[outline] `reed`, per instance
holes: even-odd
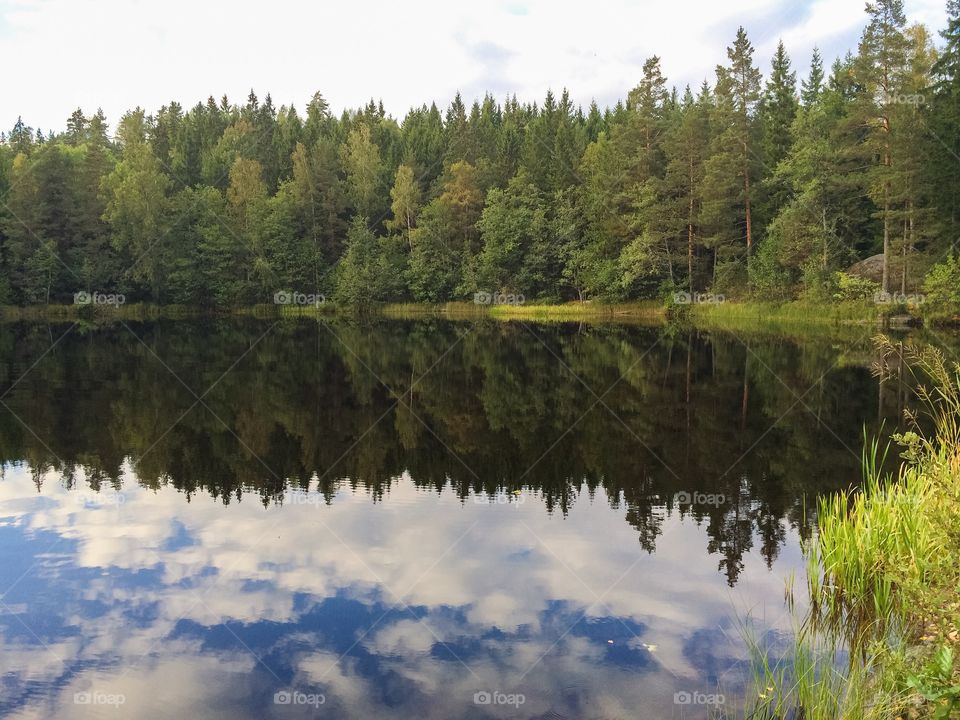
[[[821,718],[825,720],[923,718],[943,720],[960,716],[960,667],[955,649],[960,643],[960,367],[931,347],[897,346],[884,337],[876,340],[885,360],[903,353],[933,432],[924,436],[918,416],[911,416],[913,430],[891,436],[900,449],[903,462],[896,474],[883,471],[888,446],[876,440],[864,443],[862,486],[818,500],[818,535],[805,545],[809,610],[794,635],[792,648],[778,655],[747,639],[752,651],[755,687],[745,717],[766,719]],[[881,362],[876,370],[881,374],[901,363]]]

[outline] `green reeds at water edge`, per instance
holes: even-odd
[[[747,718],[797,720],[960,718],[960,413],[960,367],[933,348],[895,345],[885,338],[876,339],[884,358],[905,359],[934,430],[927,437],[920,433],[916,417],[912,417],[916,430],[891,436],[902,449],[903,464],[895,475],[883,471],[888,446],[877,440],[865,443],[862,486],[818,499],[818,534],[806,544],[808,609],[786,652],[773,652],[745,632],[753,659],[755,688],[745,713]],[[905,363],[884,363],[877,372]]]

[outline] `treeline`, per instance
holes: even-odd
[[[211,99],[188,110],[173,102],[150,116],[139,108],[124,115],[113,138],[103,113],[73,112],[63,133],[41,134],[20,121],[0,144],[0,303],[69,302],[75,292],[122,292],[129,299],[208,306],[271,302],[278,290],[327,295],[349,304],[396,300],[448,301],[483,291],[521,294],[528,300],[626,300],[708,290],[740,296],[825,299],[872,288],[840,272],[853,263],[878,254],[878,285],[890,293],[915,288],[935,263],[928,286],[960,295],[960,269],[951,256],[960,221],[960,0],[948,0],[949,21],[939,48],[925,27],[906,23],[901,0],[880,0],[867,6],[867,22],[858,49],[826,68],[818,51],[801,83],[781,42],[765,80],[746,32],[741,27],[712,81],[682,92],[669,88],[656,56],[646,61],[639,84],[615,108],[575,107],[565,91],[558,98],[549,92],[542,104],[499,103],[489,96],[467,108],[459,95],[443,113],[434,105],[411,109],[399,124],[376,102],[336,118],[318,92],[302,114],[251,93],[244,105]]]

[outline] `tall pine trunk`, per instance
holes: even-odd
[[[889,216],[890,212],[889,189],[889,185],[885,183],[884,188],[884,204],[883,237],[883,252],[882,275],[882,290],[885,294],[889,292],[889,261],[890,239],[890,220]]]
[[[689,164],[689,187],[688,220],[687,231],[688,229],[687,256],[689,294],[693,295],[695,291],[694,286],[693,261],[694,253],[694,228],[693,224],[694,198],[693,190],[694,186],[694,178],[693,161],[691,157]]]

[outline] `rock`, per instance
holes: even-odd
[[[882,282],[883,266],[883,254],[878,254],[860,261],[851,266],[846,270],[847,274],[868,279],[878,283]]]
[[[852,265],[846,270],[847,274],[871,280],[878,284],[882,284],[883,268],[883,254],[878,254],[860,261]],[[889,275],[890,292],[899,291],[901,287],[903,260],[902,256],[898,254],[893,254],[890,259]],[[916,291],[922,279],[922,272],[918,271],[917,260],[913,260],[908,268],[907,292]]]

